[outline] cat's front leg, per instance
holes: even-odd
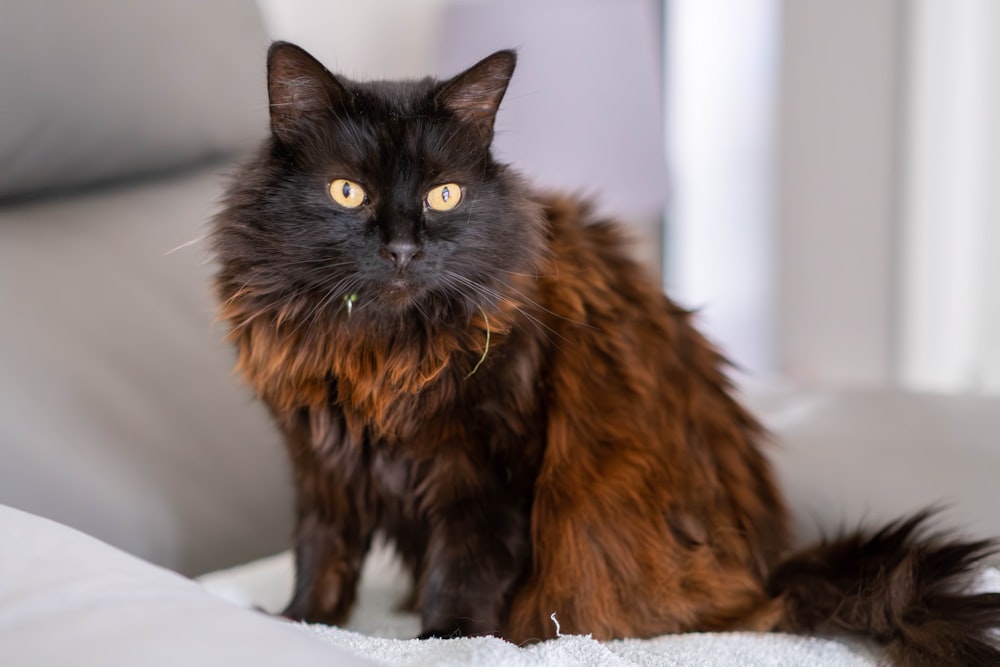
[[[292,598],[282,615],[295,620],[338,625],[345,623],[354,603],[363,560],[370,546],[375,520],[375,509],[371,504],[366,470],[360,453],[362,448],[345,434],[339,415],[329,412],[297,423],[288,435],[287,441],[293,464],[297,497],[294,551],[295,561],[295,584]]]
[[[491,507],[483,507],[483,498],[479,497],[456,503],[438,514],[430,532],[424,566],[419,583],[419,604],[422,626],[421,638],[493,635],[502,631],[513,588],[523,577],[530,559],[530,549],[527,515],[515,505],[499,500]]]
[[[340,625],[345,622],[355,601],[362,563],[369,544],[368,536],[355,528],[347,529],[343,520],[334,520],[314,510],[307,512],[299,519],[294,547],[295,565],[295,585],[292,599],[281,614],[287,618],[315,623]]]

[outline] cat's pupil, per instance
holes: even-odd
[[[445,204],[449,201],[450,197],[450,192],[448,187],[444,187],[442,190],[441,195],[442,200]]]
[[[350,200],[352,187],[349,182],[344,182],[342,189],[342,193],[345,199]]]

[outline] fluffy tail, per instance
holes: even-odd
[[[892,523],[876,532],[856,531],[794,554],[777,567],[769,580],[770,594],[784,600],[785,616],[777,629],[797,633],[844,631],[865,634],[886,647],[891,664],[903,667],[957,667],[1000,666],[1000,593],[974,593],[969,590],[978,564],[985,558],[995,554],[997,545],[991,541],[963,542],[927,532],[926,525],[931,511]]]

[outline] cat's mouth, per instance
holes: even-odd
[[[411,290],[411,281],[405,277],[401,276],[393,277],[388,281],[386,286],[388,292],[392,293]]]
[[[407,310],[423,301],[434,288],[436,281],[434,275],[429,275],[421,266],[417,271],[411,266],[405,271],[385,271],[374,277],[369,288],[371,292],[377,295],[377,300],[382,307],[392,311]]]
[[[411,306],[426,291],[421,285],[421,281],[416,281],[412,276],[398,275],[389,278],[384,281],[379,292],[381,301],[387,306],[394,308],[405,308]]]
[[[413,280],[403,276],[397,276],[387,279],[381,291],[385,299],[391,303],[395,302],[404,303],[411,301],[420,290],[415,285]]]

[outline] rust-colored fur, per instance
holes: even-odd
[[[231,186],[214,232],[222,313],[239,353],[238,368],[270,409],[285,435],[298,492],[295,591],[287,616],[339,624],[352,607],[361,564],[376,530],[389,536],[412,571],[424,636],[497,634],[519,643],[554,636],[553,612],[564,631],[605,639],[697,630],[844,630],[865,633],[887,645],[898,665],[966,665],[1000,657],[988,630],[1000,624],[1000,596],[961,593],[971,570],[993,545],[922,537],[923,516],[872,533],[860,531],[788,556],[788,515],[762,450],[767,436],[733,397],[720,354],[692,327],[691,314],[671,302],[625,251],[620,233],[575,199],[537,193],[489,154],[493,117],[515,64],[512,52],[499,52],[448,82],[356,84],[334,76],[298,48],[278,43],[268,59],[273,136]],[[463,201],[451,213],[420,206],[427,187],[450,182]],[[364,204],[338,208],[324,191],[338,177],[366,189]]]

